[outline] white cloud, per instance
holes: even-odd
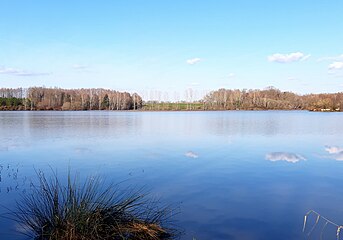
[[[341,62],[334,62],[328,66],[328,69],[331,70],[338,70],[343,69],[343,61]]]
[[[268,153],[265,158],[268,160],[273,162],[278,161],[284,161],[294,163],[298,162],[302,160],[306,160],[306,158],[298,154],[291,153],[285,152],[271,152],[273,153]]]
[[[235,76],[235,74],[233,73],[229,73],[228,76],[230,78],[234,78]]]
[[[304,53],[298,52],[294,52],[296,53],[283,54],[277,53],[270,56],[268,56],[268,61],[272,62],[283,63],[288,63],[300,61],[303,61],[309,58],[312,55],[305,55]]]
[[[51,73],[38,72],[34,72],[23,70],[11,68],[5,67],[0,67],[0,74],[3,74],[17,76],[36,76],[51,75]]]
[[[198,158],[199,157],[198,154],[195,153],[191,151],[189,151],[185,153],[185,156],[191,158]]]
[[[193,59],[189,59],[185,62],[188,63],[186,64],[193,65],[200,62],[201,61],[203,60],[199,58],[191,58]]]

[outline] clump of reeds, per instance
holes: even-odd
[[[12,216],[19,223],[26,234],[35,239],[46,240],[115,240],[119,239],[142,240],[149,240],[172,239],[176,237],[175,231],[165,225],[170,224],[170,217],[172,213],[166,207],[160,208],[158,202],[148,200],[141,190],[134,190],[120,191],[118,185],[112,185],[104,187],[99,178],[88,178],[84,184],[79,184],[76,176],[72,180],[69,173],[67,182],[64,187],[59,181],[56,175],[48,180],[41,171],[38,175],[39,184],[33,187],[32,193],[23,195],[22,200],[18,202],[16,211],[12,212]]]

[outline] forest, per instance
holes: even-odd
[[[167,111],[172,110],[249,110],[299,110],[322,111],[342,111],[343,107],[343,93],[306,94],[302,95],[287,91],[282,91],[274,87],[268,87],[262,90],[258,89],[243,90],[235,89],[221,89],[209,92],[202,99],[191,101],[188,93],[192,93],[191,89],[186,92],[185,97],[189,101],[177,101],[173,102],[156,100],[152,101],[147,101],[143,103],[143,110],[154,110],[156,111],[163,110]]]
[[[309,94],[301,95],[287,91],[282,91],[273,87],[269,87],[261,90],[257,89],[244,90],[221,89],[210,92],[201,99],[197,100],[167,101],[155,100],[143,101],[142,97],[136,93],[121,92],[113,90],[99,88],[85,89],[69,89],[38,87],[32,87],[28,88],[0,88],[0,110],[132,110],[155,111],[198,110],[299,110],[322,111],[342,111],[343,107],[343,92],[335,93]]]
[[[247,89],[240,90],[220,89],[216,91],[212,91],[203,98],[205,109],[222,110],[299,110],[322,111],[341,111],[343,107],[343,92],[335,93],[312,94],[300,95],[292,92],[282,91],[273,87],[269,87],[262,90],[245,90]]]
[[[131,110],[140,109],[142,106],[142,98],[136,93],[131,94],[127,92],[122,92],[100,88],[84,89],[66,89],[56,88],[34,87],[28,88],[0,88],[0,110]]]

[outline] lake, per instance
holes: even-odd
[[[242,240],[259,239],[287,240],[294,239],[306,239],[311,227],[302,232],[304,214],[312,209],[338,224],[343,224],[343,113],[324,113],[301,111],[228,111],[206,112],[126,112],[89,111],[85,112],[0,112],[0,205],[12,209],[16,200],[28,190],[30,180],[35,177],[38,168],[48,173],[54,170],[60,176],[65,176],[69,169],[83,176],[97,175],[107,180],[118,182],[123,180],[133,186],[143,186],[149,189],[152,196],[160,198],[162,202],[176,206],[179,212],[175,217],[176,223],[184,233],[180,239],[238,239]],[[16,232],[18,226],[8,219],[0,218],[0,239],[28,239]],[[336,228],[328,224],[323,233],[323,239],[336,239]],[[320,228],[324,227],[325,222],[321,219],[309,238],[320,239]],[[0,213],[6,212],[5,208],[0,208]],[[314,216],[308,222],[313,223]]]

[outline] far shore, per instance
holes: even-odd
[[[227,110],[238,111],[245,110],[243,111],[290,110],[305,110],[317,112],[338,112],[343,111],[343,92],[333,93],[311,94],[302,95],[291,92],[283,91],[273,87],[268,87],[262,90],[258,89],[219,89],[208,93],[204,96],[200,98],[193,89],[188,89],[183,99],[179,93],[170,98],[168,92],[164,93],[157,91],[151,93],[149,97],[143,97],[136,93],[120,92],[115,90],[98,88],[94,89],[69,89],[38,87],[31,87],[26,89],[20,88],[14,89],[0,88],[0,110],[61,111],[104,110],[109,110],[118,111],[123,110],[132,111],[220,111]]]
[[[296,111],[319,112],[328,113],[339,112],[343,112],[338,110],[316,109],[187,109],[168,109],[170,110],[164,109],[138,109],[132,110],[134,109],[122,110],[111,110],[105,109],[99,110],[95,109],[89,110],[78,110],[46,109],[36,109],[32,110],[28,109],[0,109],[0,112],[219,112],[223,111],[227,112],[248,111],[256,112],[271,111],[285,111],[283,112],[292,111]]]

